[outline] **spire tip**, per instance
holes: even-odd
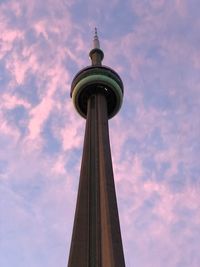
[[[94,28],[95,33],[93,43],[93,48],[98,48],[99,49],[100,48],[100,44],[97,32],[97,27]]]
[[[97,27],[94,28],[95,32],[95,36],[99,37],[98,36],[97,31]]]

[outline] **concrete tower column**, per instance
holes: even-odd
[[[117,205],[114,181],[111,155],[109,138],[108,119],[112,117],[117,113],[121,106],[123,95],[123,84],[118,74],[111,69],[102,65],[103,53],[100,49],[97,33],[95,30],[94,47],[90,53],[92,65],[80,71],[75,77],[72,83],[71,94],[75,107],[81,116],[86,117],[86,127],[79,185],[77,201],[72,238],[69,258],[68,267],[124,267],[125,265]]]

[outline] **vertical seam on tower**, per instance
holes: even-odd
[[[99,217],[98,220],[99,226],[98,224],[99,230],[98,243],[99,248],[101,248],[101,202],[100,198],[101,194],[100,189],[101,191],[100,182],[100,159],[100,148],[99,131],[100,131],[99,127],[99,123],[97,123],[97,128],[98,152],[98,182],[98,189],[99,187],[98,194],[98,206],[99,214],[98,212]],[[97,115],[96,117],[98,122],[100,122],[100,117],[99,119],[100,114],[99,109],[100,103],[100,96],[101,95],[97,94]],[[101,253],[101,249],[99,249],[99,267],[101,267],[102,262],[101,257],[102,257]]]

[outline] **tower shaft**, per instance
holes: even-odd
[[[77,202],[74,223],[68,267],[125,267],[119,220],[116,197],[112,165],[109,137],[107,103],[106,97],[102,93],[97,93],[90,96],[87,105],[87,112],[85,136],[79,185]]]

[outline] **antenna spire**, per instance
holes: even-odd
[[[89,54],[90,57],[92,62],[92,65],[96,65],[101,66],[101,63],[104,57],[104,53],[103,52],[100,48],[100,44],[97,32],[97,28],[95,26],[94,30],[93,47]]]
[[[95,48],[100,49],[100,43],[98,37],[97,30],[96,26],[94,30],[95,30],[95,32],[93,42],[93,48]]]

